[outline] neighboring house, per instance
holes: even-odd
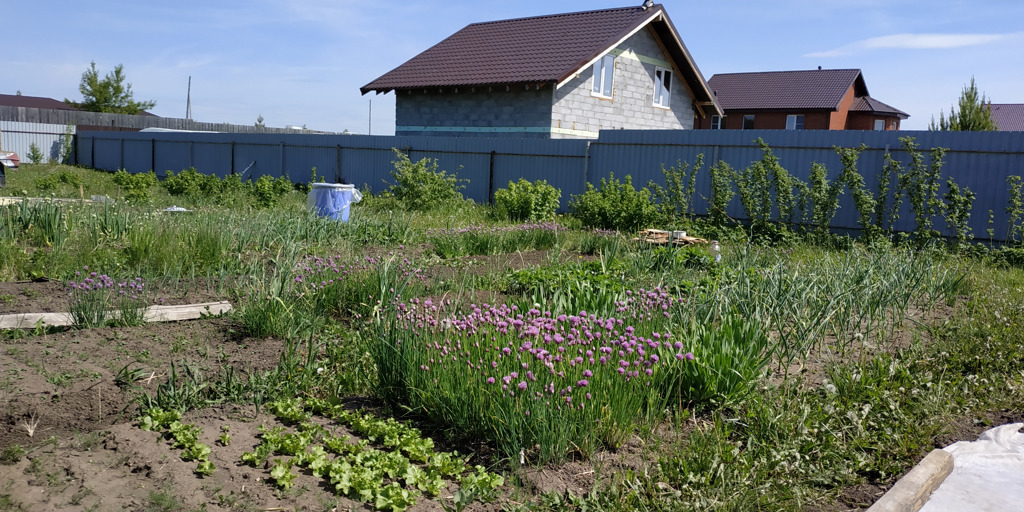
[[[707,82],[725,112],[725,118],[713,116],[707,119],[695,119],[696,127],[703,129],[796,129],[819,130],[899,130],[900,121],[909,117],[906,113],[869,96],[861,71],[856,69],[819,70],[740,73],[716,74]]]
[[[362,94],[396,92],[396,135],[503,136],[549,138],[596,138],[601,129],[692,129],[694,120],[722,114],[706,83],[662,5],[648,3],[644,6],[571,13],[471,24],[361,88]]]
[[[79,110],[63,101],[50,98],[18,95],[14,95],[0,94],[0,106],[30,108],[60,110],[69,110],[74,111]]]
[[[1024,104],[994,104],[989,105],[993,119],[999,128],[999,131],[1024,131]]]

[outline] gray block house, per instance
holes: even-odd
[[[723,113],[662,5],[649,3],[641,6],[552,15],[471,24],[361,88],[361,93],[396,93],[396,135],[495,136],[545,138],[597,138],[599,130],[626,129],[693,129],[694,121]]]

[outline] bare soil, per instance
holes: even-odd
[[[198,320],[150,324],[134,327],[54,330],[33,334],[0,334],[0,510],[50,511],[167,510],[370,510],[361,504],[339,497],[319,479],[300,473],[294,488],[284,493],[265,480],[270,470],[241,464],[240,455],[257,445],[257,426],[278,424],[273,416],[255,413],[253,406],[219,405],[187,413],[182,421],[202,428],[201,442],[213,448],[210,458],[217,469],[212,476],[200,478],[194,472],[197,463],[182,461],[177,450],[157,433],[141,430],[135,421],[139,389],[152,394],[166,380],[173,364],[185,362],[206,372],[215,372],[226,365],[247,373],[276,367],[285,342],[277,338],[257,339],[244,336],[234,319],[208,318]],[[68,295],[63,283],[55,281],[0,282],[0,314],[67,311]],[[594,486],[592,465],[573,462],[564,468],[521,477],[524,486],[536,491],[585,492]],[[163,304],[185,304],[234,299],[217,284],[201,282],[158,285]],[[467,258],[464,264],[472,275],[486,275],[545,262],[544,251],[484,258]],[[420,497],[412,510],[443,510],[439,503]],[[137,370],[141,378],[130,384],[123,381],[124,369]],[[223,428],[231,433],[232,442],[226,447],[216,441]],[[469,510],[497,510],[499,506],[476,503]],[[493,300],[501,297],[479,295],[466,300]]]

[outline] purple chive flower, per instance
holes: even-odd
[[[489,384],[493,384],[496,382],[494,377],[490,377],[485,381]]]
[[[521,381],[518,385],[518,388],[521,390],[526,390],[527,386],[527,384],[525,381]]]
[[[585,377],[592,377],[593,373],[589,370],[584,370],[583,375]]]

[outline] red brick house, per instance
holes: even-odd
[[[707,82],[725,113],[725,117],[711,116],[705,119],[695,119],[695,129],[796,129],[819,130],[898,130],[900,121],[909,117],[906,113],[869,96],[861,71],[856,69],[819,70],[716,74]]]

